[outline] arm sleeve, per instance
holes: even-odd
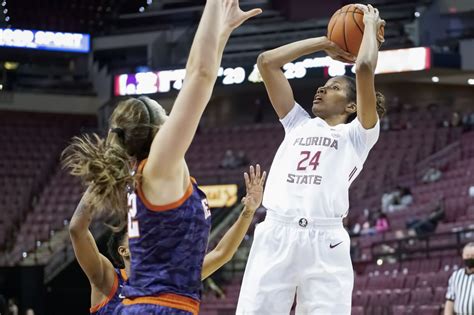
[[[350,140],[353,144],[359,156],[364,160],[366,159],[371,149],[375,144],[379,138],[380,130],[380,120],[378,120],[376,124],[373,128],[369,129],[365,129],[361,124],[358,118],[355,118],[352,122],[348,124],[349,136]]]
[[[448,287],[446,295],[446,300],[450,300],[453,301],[455,300],[454,283],[454,273],[453,273],[450,278],[448,283]]]
[[[296,102],[292,109],[286,116],[281,119],[280,120],[285,130],[285,134],[291,132],[294,128],[298,126],[304,122],[311,119],[310,115],[297,103]]]

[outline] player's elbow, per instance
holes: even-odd
[[[226,253],[223,257],[223,263],[225,264],[231,261],[234,257],[234,254],[236,253]]]
[[[204,81],[212,81],[217,77],[217,73],[214,73],[213,71],[206,67],[197,67],[194,69],[192,69],[188,75],[188,77],[195,78]]]
[[[360,74],[364,73],[371,74],[375,73],[376,63],[371,60],[369,59],[371,58],[361,58],[363,59],[358,59],[356,63],[356,74]]]
[[[358,113],[357,118],[364,129],[368,130],[373,129],[376,125],[378,121],[378,117],[376,112],[372,110],[365,110],[367,111],[362,111]]]
[[[271,58],[268,53],[269,52],[264,52],[260,54],[259,55],[257,59],[257,66],[260,72],[264,71],[266,69],[270,68],[273,64],[272,60],[271,62]]]
[[[220,265],[223,265],[227,263],[233,259],[234,253],[230,251],[222,249],[216,248],[216,256],[217,256],[219,261],[221,262]]]
[[[75,236],[79,233],[79,229],[78,225],[71,221],[68,228],[70,236]]]
[[[215,79],[217,75],[217,71],[212,70],[216,67],[214,67],[213,66],[206,62],[196,62],[192,60],[190,60],[186,68],[186,77],[189,78],[196,78],[202,80],[211,80]]]
[[[77,220],[71,220],[71,221],[68,228],[69,232],[71,238],[75,238],[80,236],[80,235],[84,233],[84,227],[78,222],[75,221]]]

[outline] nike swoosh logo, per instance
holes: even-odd
[[[332,244],[330,244],[330,247],[331,249],[334,248],[342,243],[343,241],[340,242],[334,245]]]
[[[121,299],[125,299],[126,297],[121,294],[119,294],[119,298]]]

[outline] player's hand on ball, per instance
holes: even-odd
[[[385,20],[381,19],[380,16],[378,9],[369,4],[367,5],[360,4],[356,4],[356,6],[359,10],[363,11],[364,15],[363,21],[365,25],[369,24],[373,24],[376,26],[377,34],[377,40],[381,43],[385,42],[384,35],[384,28],[386,24]]]
[[[259,207],[262,202],[263,196],[263,188],[266,177],[266,172],[261,173],[261,169],[258,163],[256,167],[250,166],[249,173],[245,172],[244,174],[246,189],[246,196],[242,198],[242,202],[247,209],[255,211]]]
[[[342,49],[336,44],[330,40],[326,37],[325,47],[324,50],[328,56],[335,60],[337,60],[346,63],[352,63],[356,61],[356,57],[347,52]]]
[[[241,10],[238,0],[220,0],[223,7],[222,10],[223,15],[222,16],[224,26],[232,31],[238,27],[242,24],[247,20],[253,17],[262,13],[262,10],[258,8],[247,11]]]

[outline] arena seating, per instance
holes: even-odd
[[[0,144],[2,151],[0,158],[0,251],[15,253],[13,256],[4,254],[0,256],[11,264],[18,261],[22,252],[31,250],[38,240],[46,240],[49,236],[49,227],[35,224],[40,221],[34,221],[32,210],[36,203],[46,198],[48,190],[44,190],[58,166],[59,155],[72,135],[79,133],[82,128],[94,125],[95,119],[91,116],[47,114],[2,112],[0,116]],[[64,194],[63,198],[69,198],[69,194]],[[57,213],[53,213],[52,216],[58,218]],[[61,222],[65,219],[61,217]]]
[[[438,232],[449,232],[474,221],[474,199],[468,197],[468,187],[474,183],[474,175],[468,170],[474,167],[474,132],[461,134],[461,129],[439,127],[438,123],[444,112],[440,110],[431,113],[430,119],[426,119],[426,113],[404,113],[390,115],[391,131],[383,131],[379,141],[372,151],[361,175],[354,184],[350,194],[352,207],[349,219],[351,223],[363,221],[363,208],[376,209],[380,207],[380,197],[383,192],[401,181],[411,187],[415,202],[408,208],[388,215],[393,229],[385,234],[359,237],[358,242],[361,251],[367,261],[371,261],[371,248],[374,243],[396,239],[395,229],[403,229],[408,215],[418,217],[428,214],[432,209],[433,200],[443,197],[446,217],[438,227]],[[61,229],[66,225],[81,195],[83,189],[77,180],[66,174],[58,165],[59,154],[72,134],[78,134],[80,125],[91,124],[91,118],[47,115],[30,117],[17,114],[1,115],[0,134],[0,145],[7,149],[0,159],[1,180],[0,247],[7,252],[9,261],[1,264],[14,264],[20,261],[22,252],[34,250],[37,242],[47,240],[54,230]],[[443,301],[447,280],[451,272],[461,265],[457,250],[446,250],[434,258],[422,258],[382,265],[370,264],[358,272],[355,282],[353,314],[438,314]],[[192,175],[204,184],[227,183],[242,183],[242,174],[246,166],[230,170],[218,168],[226,150],[244,151],[252,164],[259,163],[268,171],[275,152],[284,135],[280,125],[276,123],[254,125],[201,129],[187,154]],[[239,292],[242,275],[238,274],[224,288],[227,298],[220,300],[208,292],[203,300],[201,313],[205,315],[230,314],[234,311]],[[429,184],[419,183],[419,165],[449,145],[456,145],[453,152],[444,157],[443,177],[440,181]],[[263,220],[265,214],[259,211],[253,223]],[[440,245],[447,240],[439,239]]]

